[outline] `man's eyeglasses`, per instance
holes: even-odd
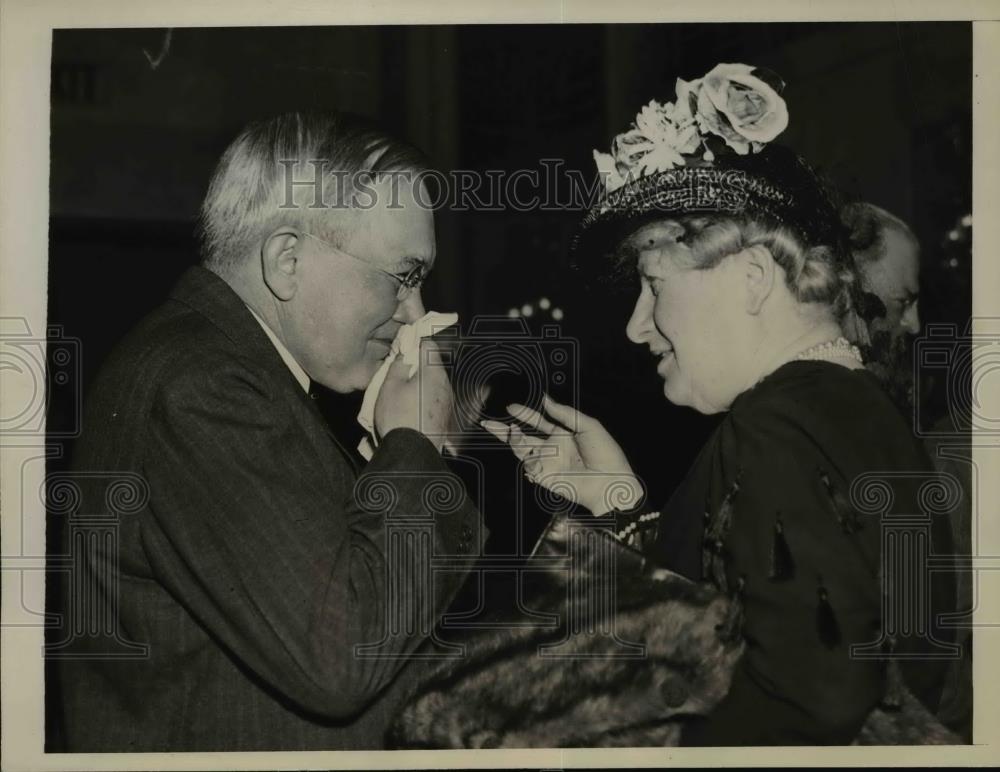
[[[428,272],[425,264],[419,263],[406,273],[397,274],[378,267],[368,261],[353,255],[340,249],[329,242],[303,230],[302,234],[320,242],[330,249],[339,254],[365,264],[370,268],[394,279],[398,284],[396,295],[398,301],[402,302],[416,289],[421,287],[427,276]]]

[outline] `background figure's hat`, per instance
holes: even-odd
[[[775,74],[740,64],[720,64],[703,78],[690,82],[677,79],[677,103],[659,104],[653,100],[641,110],[631,128],[613,139],[610,154],[593,152],[604,189],[583,220],[572,244],[578,262],[587,255],[602,255],[612,250],[623,237],[644,221],[671,213],[748,215],[770,224],[787,226],[799,234],[808,245],[828,245],[839,250],[843,239],[833,196],[808,165],[789,149],[769,143],[788,126],[788,112],[780,93],[784,84]]]

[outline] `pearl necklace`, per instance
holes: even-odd
[[[858,346],[851,344],[845,337],[838,337],[837,339],[824,342],[811,347],[801,352],[794,357],[792,361],[807,360],[825,360],[833,358],[852,358],[863,365],[863,359]]]
[[[784,361],[823,360],[842,358],[851,358],[863,365],[864,363],[862,355],[858,347],[852,344],[843,336],[809,347],[790,359]],[[754,388],[766,378],[767,373],[756,380],[750,388]]]

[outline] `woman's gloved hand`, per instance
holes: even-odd
[[[540,436],[526,434],[518,425],[495,421],[482,421],[481,425],[498,439],[508,444],[517,458],[523,462],[525,474],[530,481],[590,510],[595,515],[604,514],[614,509],[629,509],[638,505],[643,495],[643,489],[621,448],[599,421],[578,411],[570,406],[558,403],[546,395],[543,402],[546,415],[520,404],[508,405],[508,411],[515,419],[537,431]]]

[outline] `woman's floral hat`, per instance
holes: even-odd
[[[594,151],[594,158],[606,190],[609,194],[640,177],[676,168],[711,164],[715,159],[715,151],[710,148],[710,138],[717,137],[739,155],[760,152],[766,144],[776,138],[788,125],[788,111],[780,93],[785,84],[772,73],[742,64],[719,64],[703,78],[688,82],[678,78],[676,85],[676,103],[661,104],[654,100],[642,108],[631,129],[615,137],[609,154]]]
[[[785,83],[773,72],[743,64],[719,64],[703,77],[692,81],[676,80],[676,101],[663,104],[653,100],[642,108],[630,129],[614,137],[609,154],[594,150],[594,157],[604,190],[585,216],[573,247],[604,241],[597,237],[614,231],[613,227],[653,212],[753,214],[795,228],[813,243],[829,242],[837,212],[824,188],[810,168],[792,152],[771,142],[788,127],[789,115],[782,93]]]

